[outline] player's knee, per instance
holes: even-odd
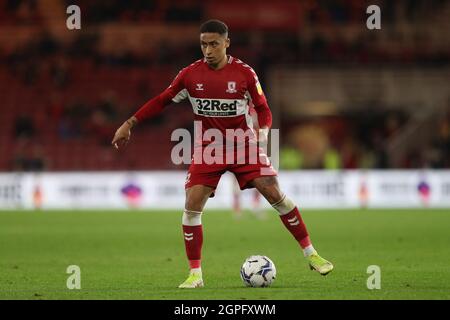
[[[208,198],[212,191],[215,191],[211,188],[206,188],[203,186],[194,186],[186,190],[186,194],[185,209],[188,210],[200,212],[203,211],[203,208]]]
[[[196,212],[201,212],[202,210],[202,203],[201,199],[197,199],[195,196],[191,195],[190,195],[186,198],[185,205],[185,210]]]
[[[275,177],[269,176],[271,177],[263,177],[255,179],[254,184],[254,185],[258,190],[266,199],[270,204],[275,203],[279,201],[283,196],[282,192],[279,190],[277,178]]]
[[[274,194],[267,193],[264,195],[268,202],[272,204],[272,203],[276,203],[280,198],[278,195],[273,193]]]
[[[199,199],[195,197],[191,196],[190,196],[186,199],[185,204],[185,210],[187,210],[191,212],[202,212],[203,210],[203,203],[204,203],[202,198]]]
[[[283,193],[275,186],[277,185],[273,185],[271,186],[265,186],[260,189],[260,191],[270,204],[272,204],[278,202],[283,198]]]

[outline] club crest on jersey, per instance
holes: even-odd
[[[204,90],[203,85],[204,84],[198,83],[196,85],[196,90],[199,91],[203,91]]]
[[[237,92],[236,87],[236,82],[234,81],[228,81],[228,89],[225,91],[228,93],[235,93]]]

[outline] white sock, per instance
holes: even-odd
[[[199,268],[194,268],[190,269],[190,273],[193,274],[193,273],[202,275],[202,271],[201,267]]]
[[[313,246],[312,244],[308,246],[303,249],[304,256],[307,257],[315,253],[316,253],[316,251]]]

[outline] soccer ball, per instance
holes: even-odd
[[[242,280],[246,286],[257,287],[269,287],[275,278],[276,274],[276,269],[274,263],[266,256],[258,255],[254,255],[247,258],[241,268],[240,273]]]

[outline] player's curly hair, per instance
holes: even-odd
[[[200,27],[200,33],[217,33],[223,36],[227,37],[228,33],[228,29],[227,25],[223,22],[214,18],[203,23]]]

